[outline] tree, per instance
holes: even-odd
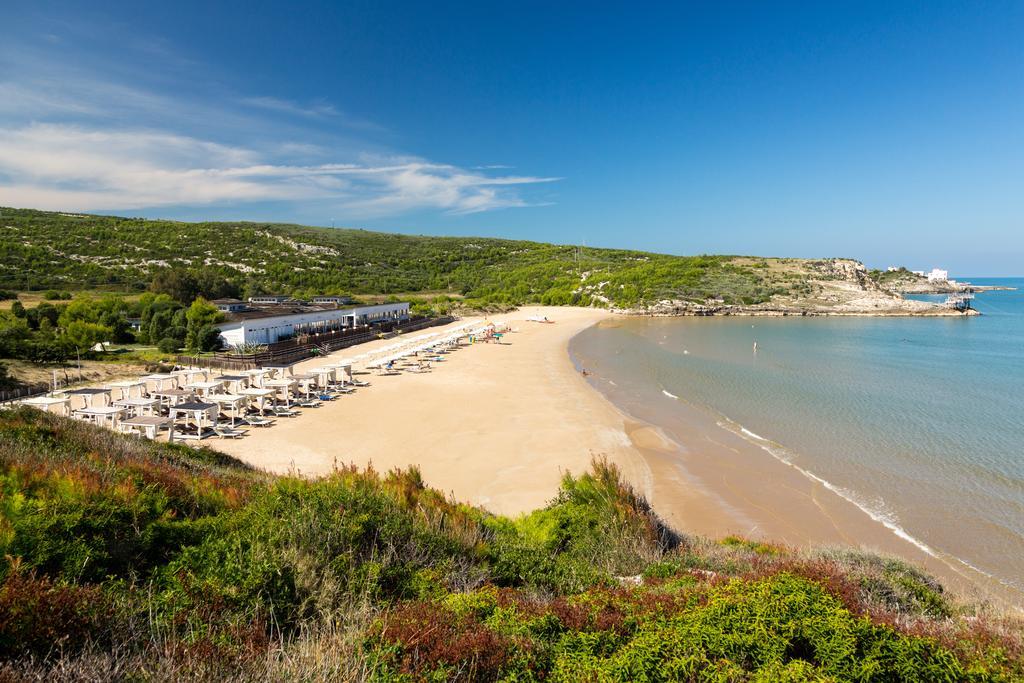
[[[38,329],[44,319],[49,321],[53,326],[57,326],[61,314],[61,310],[51,304],[44,302],[33,308],[27,309],[25,317],[29,325],[33,329]]]
[[[88,349],[98,343],[109,341],[113,332],[109,327],[100,324],[76,320],[68,324],[64,331],[64,336],[79,353],[84,349]]]
[[[198,297],[187,310],[186,317],[187,321],[185,343],[186,349],[191,353],[211,350],[216,347],[219,341],[219,333],[214,337],[209,331],[221,318],[221,312],[204,298]]]
[[[199,272],[196,278],[198,294],[208,299],[229,298],[236,298],[240,295],[240,290],[238,286],[230,282],[224,277],[209,269],[204,269]]]
[[[151,291],[158,294],[165,294],[182,304],[188,304],[195,299],[199,292],[199,285],[195,277],[187,271],[179,268],[172,268],[159,271],[154,277],[150,287]]]

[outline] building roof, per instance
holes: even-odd
[[[215,299],[209,303],[225,305],[230,304],[241,304],[246,303],[241,300],[234,298],[221,298]]]
[[[259,319],[316,313],[318,312],[336,314],[340,312],[354,310],[358,308],[372,308],[376,306],[387,306],[399,304],[408,304],[408,302],[397,302],[389,304],[379,304],[371,306],[353,306],[345,308],[297,302],[289,302],[284,304],[250,306],[247,310],[227,312],[225,316],[225,322],[232,323]]]
[[[233,311],[226,314],[226,322],[240,322],[257,319],[321,312],[335,312],[342,309],[315,305],[289,303],[285,305],[259,306],[240,311]]]

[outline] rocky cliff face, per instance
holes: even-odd
[[[870,278],[868,269],[861,262],[851,259],[826,259],[800,262],[793,269],[793,274],[804,278],[808,284],[807,293],[775,295],[768,303],[746,306],[725,304],[714,301],[697,302],[672,299],[661,300],[640,308],[614,310],[622,314],[657,316],[699,316],[722,315],[769,316],[953,316],[965,314],[939,304],[904,299],[901,295],[881,286]],[[976,311],[968,311],[966,315],[976,315]]]

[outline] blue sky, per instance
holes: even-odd
[[[859,257],[874,266],[948,267],[954,275],[1024,274],[1024,2],[810,3],[396,3],[384,2],[265,3],[251,2],[5,2],[0,30],[0,205],[178,218],[276,220],[432,234],[488,235],[670,252]]]

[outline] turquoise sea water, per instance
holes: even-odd
[[[875,517],[937,555],[958,559],[1017,589],[1024,589],[1024,279],[978,279],[971,282],[1015,286],[1019,290],[979,293],[974,305],[985,315],[968,318],[738,318],[631,319],[584,331],[573,344],[587,354],[634,408],[675,395],[705,407],[738,424],[752,440],[763,437],[784,447],[780,455],[828,482]]]

